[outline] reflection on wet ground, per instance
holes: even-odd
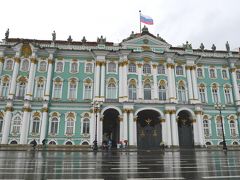
[[[240,151],[229,151],[227,154],[221,151],[194,151],[187,150],[183,151],[168,152],[154,151],[128,152],[107,151],[105,152],[58,152],[8,151],[0,151],[0,179],[29,179],[33,180],[44,179],[94,179],[115,180],[119,179],[123,180],[150,179],[219,179],[240,179],[240,157],[239,159]]]

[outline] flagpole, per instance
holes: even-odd
[[[141,10],[139,10],[139,14],[140,22],[140,34],[141,32]]]

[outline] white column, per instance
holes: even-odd
[[[90,126],[90,143],[89,141],[90,145],[93,145],[93,141],[95,140],[95,125],[96,121],[95,120],[95,116],[94,112],[91,113]]]
[[[130,110],[129,115],[129,136],[130,134],[129,141],[129,145],[136,145],[136,122],[134,120],[133,114],[133,110]]]
[[[172,65],[171,68],[172,68],[171,71],[171,76],[172,80],[171,78],[172,81],[169,83],[172,83],[172,86],[173,90],[172,88],[173,92],[173,98],[175,102],[176,100],[176,85],[175,74],[174,65]]]
[[[170,100],[173,98],[173,91],[172,76],[172,72],[171,74],[172,69],[172,67],[171,69],[172,64],[167,64],[167,71],[168,85],[168,96]]]
[[[171,120],[172,134],[172,145],[175,146],[179,146],[178,131],[178,123],[177,125],[175,110],[172,111],[170,117],[171,115]]]
[[[230,70],[232,78],[232,83],[234,91],[235,99],[236,102],[238,103],[240,101],[239,90],[237,83],[236,73],[236,69],[235,68],[231,68]]]
[[[42,110],[42,118],[41,123],[40,138],[40,142],[38,142],[42,144],[42,140],[43,142],[44,138],[45,140],[48,132],[48,104],[46,103],[44,103]]]
[[[16,82],[19,69],[20,58],[16,57],[15,59],[14,68],[11,80],[9,95],[9,98],[12,99],[15,93],[16,87]]]
[[[188,90],[188,94],[189,100],[193,100],[193,92],[192,87],[193,89],[192,82],[191,73],[190,69],[191,67],[190,66],[186,66],[187,76]]]
[[[102,140],[103,135],[102,137],[103,133],[103,121],[101,119],[100,114],[101,113],[97,112],[97,140],[98,138],[97,142],[99,146],[100,145],[101,147],[103,139]]]
[[[168,145],[166,144],[167,142],[167,127],[166,120],[164,119],[159,120],[161,121],[162,133],[162,140],[164,143],[164,145]]]
[[[98,60],[96,63],[96,67],[94,81],[94,94],[95,98],[99,98],[99,94],[100,84],[99,85],[100,79],[100,64],[101,64]]]
[[[52,77],[52,72],[53,68],[52,70],[53,59],[49,59],[48,62],[48,67],[47,80],[45,89],[44,100],[49,100],[50,93],[50,89]]]
[[[197,120],[193,120],[193,129],[194,143],[195,147],[197,145],[199,145],[199,136],[198,125],[196,121]]]
[[[119,89],[119,98],[122,98],[123,96],[123,91],[122,93],[123,89],[123,82],[122,84],[123,80],[123,62],[120,62],[119,65],[119,87],[118,85]]]
[[[192,83],[194,98],[196,100],[198,100],[198,92],[197,81],[195,67],[193,67],[191,71],[192,79]]]
[[[122,75],[123,79],[123,82],[122,80],[123,86],[123,94],[125,101],[128,97],[128,89],[127,74],[128,76],[127,67],[128,63],[126,59],[123,63],[123,75],[122,73],[123,77]]]
[[[105,81],[105,63],[106,62],[102,63],[101,70],[101,98],[104,98],[105,96],[105,92],[104,92],[106,84]]]
[[[205,143],[204,140],[203,125],[203,121],[201,117],[201,111],[199,112],[197,112],[196,116],[197,128],[198,126],[199,140],[200,146],[204,146]]]
[[[153,66],[153,91],[154,89],[153,95],[153,99],[159,99],[158,96],[158,89],[157,74],[157,66],[155,63]]]
[[[29,102],[25,102],[24,104],[23,111],[23,118],[21,127],[20,138],[20,144],[27,144],[28,133],[29,131],[29,126],[30,112],[31,110]]]
[[[4,57],[0,57],[0,77],[2,74],[3,69]]]
[[[127,112],[128,111],[124,110],[123,115],[123,139],[121,140],[125,141],[123,140],[128,140],[128,125]]]
[[[120,116],[119,119],[119,132],[120,130],[119,135],[119,141],[122,141],[124,136],[124,127],[123,120],[123,116]]]
[[[172,141],[171,126],[171,121],[170,117],[169,110],[166,110],[165,117],[166,123],[165,121],[166,127],[166,131],[167,135],[165,141],[163,138],[164,143],[169,147],[172,146]]]
[[[7,105],[5,111],[6,109],[6,113],[4,117],[3,130],[2,135],[2,139],[1,144],[8,144],[8,139],[10,131],[11,124],[12,114],[13,109],[12,107],[12,103],[11,103]]]
[[[32,99],[33,93],[34,82],[35,82],[34,80],[36,68],[36,60],[37,59],[33,58],[32,57],[31,62],[29,74],[29,78],[27,86],[27,90],[26,97],[28,100]]]
[[[137,68],[138,80],[138,89],[137,94],[138,92],[138,97],[137,98],[139,99],[143,99],[143,92],[142,77],[142,64],[137,64]]]

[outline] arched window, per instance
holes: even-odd
[[[183,103],[187,102],[186,95],[186,91],[185,86],[181,81],[178,86],[178,101],[182,103]]]
[[[44,92],[44,79],[43,78],[39,78],[37,81],[36,86],[36,93],[35,97],[38,98],[43,98]]]
[[[227,79],[228,77],[227,72],[224,68],[224,70],[222,70],[222,77],[223,79]]]
[[[66,135],[70,135],[69,136],[73,135],[74,131],[74,127],[75,123],[74,119],[70,118],[68,118],[66,122]]]
[[[179,66],[176,66],[176,75],[183,75],[183,67],[181,65],[177,65]]]
[[[237,70],[236,73],[237,79],[240,79],[240,70]]]
[[[62,72],[63,70],[63,62],[57,62],[56,65],[56,72]]]
[[[129,99],[132,100],[136,100],[136,85],[134,84],[130,84],[129,87]]]
[[[40,122],[40,118],[38,117],[33,117],[32,126],[32,134],[38,134],[39,132]]]
[[[73,145],[71,141],[68,141],[64,144],[67,145]]]
[[[13,61],[9,59],[6,61],[6,64],[5,69],[8,70],[12,70],[13,68]]]
[[[144,64],[143,67],[143,74],[151,74],[151,66],[148,64]]]
[[[216,120],[216,124],[217,134],[218,136],[222,137],[223,133],[222,134],[222,129],[221,118],[219,115]],[[223,125],[223,127],[224,127],[224,126]]]
[[[107,98],[110,99],[116,99],[117,93],[117,89],[115,84],[113,83],[109,83],[107,89]]]
[[[3,118],[4,117],[0,116],[0,133],[2,133],[3,129]]]
[[[60,78],[56,78],[56,80],[54,82],[53,94],[53,98],[58,99],[62,98],[61,97],[62,91],[61,93],[62,89],[62,82]]]
[[[57,117],[53,117],[51,121],[50,128],[50,133],[54,135],[58,133],[58,126],[59,122]]]
[[[116,64],[114,62],[110,62],[109,64],[108,62],[108,72],[116,72]]]
[[[151,85],[149,84],[145,84],[144,87],[144,100],[151,100]]]
[[[232,137],[236,137],[237,135],[237,128],[236,124],[234,120],[230,120],[229,122],[230,128],[230,133]]]
[[[219,101],[218,92],[218,88],[216,84],[214,84],[213,83],[212,90],[213,103],[218,103]]]
[[[76,62],[72,62],[71,65],[71,73],[77,73],[78,71],[78,63]]]
[[[216,78],[215,70],[214,69],[210,69],[210,78]]]
[[[158,74],[165,74],[165,66],[163,64],[159,64],[157,68],[158,72]]]
[[[82,133],[85,134],[89,134],[90,124],[90,122],[88,118],[85,118],[83,121],[83,126]]]
[[[205,103],[206,101],[206,92],[205,87],[202,83],[199,88],[200,99],[202,103]]]
[[[13,122],[12,129],[12,133],[15,134],[19,134],[20,133],[21,123],[21,118],[19,116],[15,116],[17,117],[14,117],[13,121],[12,124]]]
[[[1,84],[2,82],[2,92],[1,96],[6,98],[8,96],[9,88],[9,78],[10,77],[7,76],[3,77]]]
[[[69,83],[69,99],[76,99],[77,91],[77,84],[76,79],[71,79]]]
[[[22,62],[21,70],[24,71],[28,71],[29,67],[29,61],[26,59],[25,58]]]
[[[47,67],[47,65],[46,61],[40,61],[39,70],[40,71],[46,71]]]
[[[197,68],[197,77],[201,77],[199,78],[203,77],[203,73],[202,68]]]
[[[204,136],[207,137],[211,136],[210,135],[210,128],[209,121],[206,119],[203,120]]]
[[[166,86],[164,82],[160,82],[159,89],[159,100],[166,100]]]
[[[230,86],[225,86],[224,89],[225,99],[227,104],[231,104],[232,103],[231,92],[230,94],[231,91]]]
[[[50,140],[49,145],[56,145],[56,142],[55,141],[51,141]]]
[[[130,63],[128,68],[128,72],[132,73],[136,73],[136,64],[132,63]]]
[[[93,67],[92,63],[86,63],[85,68],[85,72],[88,73],[92,73],[93,71]]]

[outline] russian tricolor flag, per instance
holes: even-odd
[[[153,25],[153,19],[151,17],[141,14],[140,15],[140,22],[150,25]]]

